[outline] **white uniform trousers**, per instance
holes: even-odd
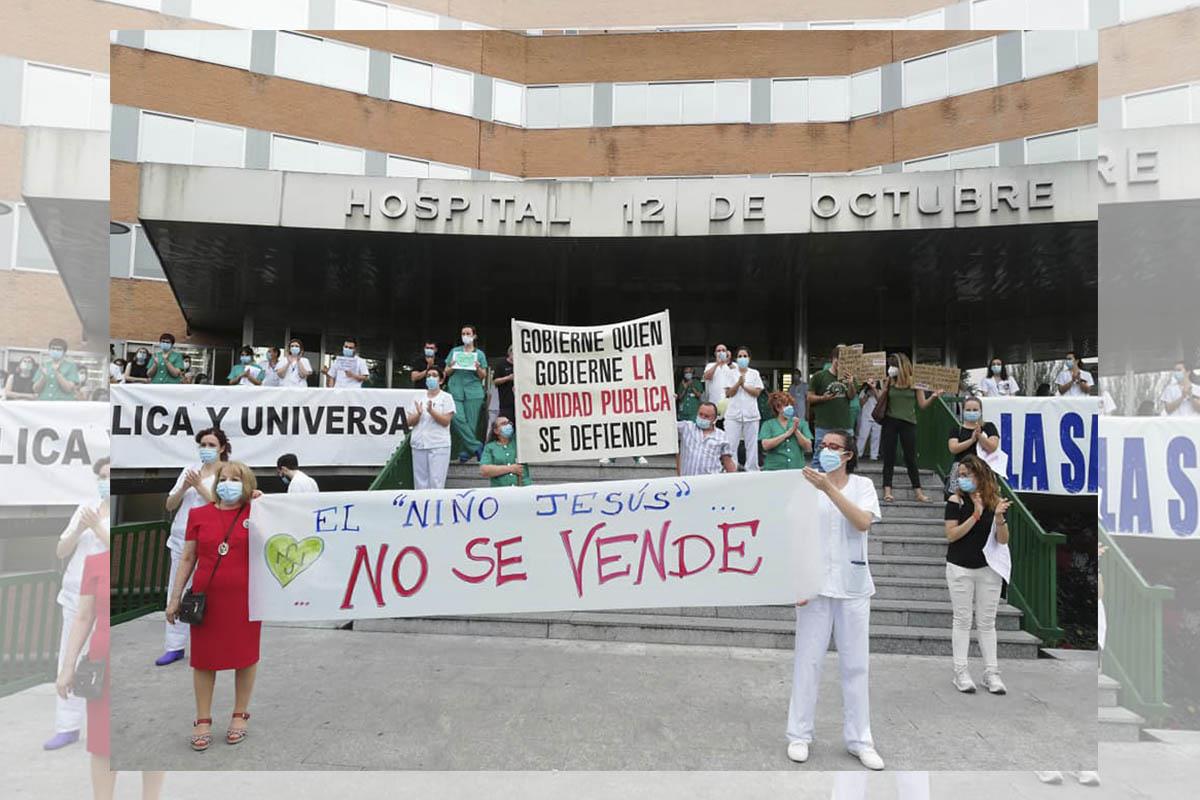
[[[86,699],[70,694],[66,700],[56,696],[55,725],[55,733],[67,733],[75,731],[81,731],[86,713]],[[71,629],[74,624],[77,613],[77,608],[63,606],[61,610],[62,616],[62,628],[58,653],[58,671],[61,673],[63,667]],[[80,652],[81,656],[87,652],[87,641]]]
[[[414,489],[441,489],[445,488],[450,456],[450,447],[429,449],[412,449]]]
[[[822,667],[832,632],[836,645],[842,685],[845,745],[852,754],[874,745],[869,722],[869,687],[868,682],[870,597],[838,599],[818,595],[805,605],[796,607],[796,626],[793,685],[788,717],[787,736],[789,742],[811,742],[814,738],[814,720]]]
[[[745,446],[745,470],[749,472],[759,471],[758,444],[758,437],[761,424],[760,419],[742,421],[734,420],[727,417],[724,422],[726,435],[734,454],[735,463],[738,443],[742,442]]]
[[[169,623],[165,623],[164,651],[186,650],[190,634],[190,626],[182,622]],[[169,576],[168,593],[174,585],[175,579],[179,568],[182,552],[171,550],[171,564]],[[182,591],[186,592],[191,586],[192,582],[190,578]]]

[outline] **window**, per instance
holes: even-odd
[[[145,30],[145,45],[147,49],[207,62],[247,69],[250,63],[252,31],[247,30]]]
[[[863,19],[859,20],[809,22],[809,30],[849,30],[853,29],[862,30],[870,29],[883,30],[902,27],[902,20],[896,19]]]
[[[473,79],[471,73],[440,66],[432,66],[432,93],[431,104],[433,108],[457,114],[470,115],[472,111]]]
[[[365,154],[363,150],[320,142],[273,134],[270,161],[271,169],[276,170],[346,174],[364,174]]]
[[[715,85],[709,82],[679,84],[681,106],[680,121],[685,124],[711,122],[715,114]]]
[[[1050,163],[1095,158],[1095,126],[1084,129],[1075,129],[1025,138],[1025,160],[1027,164]]]
[[[1196,107],[1200,100],[1196,85],[1183,85],[1124,96],[1124,128],[1151,127],[1189,123],[1200,118]]]
[[[109,79],[107,75],[28,62],[25,66],[22,96],[22,125],[107,130],[111,113],[109,102]]]
[[[849,79],[844,77],[809,78],[809,119],[814,122],[827,121],[841,121],[849,119]]]
[[[145,234],[143,226],[136,224],[133,228],[132,277],[139,278],[165,280],[166,277],[158,257]]]
[[[393,56],[391,62],[390,89],[390,99],[401,102],[428,107],[431,103],[432,69],[431,65]]]
[[[1023,74],[1027,78],[1073,68],[1096,60],[1097,35],[1089,31],[1030,30],[1023,33]]]
[[[497,79],[493,83],[493,110],[492,115],[494,121],[519,126],[524,123],[523,107],[525,91],[523,86]]]
[[[808,81],[803,79],[777,79],[772,81],[772,95],[771,116],[772,122],[805,122],[808,118]]]
[[[647,107],[648,85],[644,83],[615,84],[613,88],[613,125],[642,125],[647,123]]]
[[[0,200],[0,269],[12,269],[15,252],[16,205],[15,201],[7,200]]]
[[[739,80],[737,81],[717,81],[715,92],[715,114],[713,122],[724,123],[750,122],[750,85],[748,81]]]
[[[15,269],[49,272],[56,272],[56,267],[47,245],[36,225],[27,205],[22,203],[14,205],[13,213],[16,236],[13,251],[13,265]]]
[[[903,105],[911,106],[996,85],[995,37],[954,48],[903,62]]]
[[[902,168],[904,172],[919,172],[964,169],[996,166],[998,162],[998,145],[992,144],[981,147],[966,149],[938,155],[905,161]]]
[[[366,48],[288,31],[279,31],[276,42],[276,74],[284,77],[361,93],[365,93],[367,89],[369,56]]]
[[[162,0],[107,0],[110,2],[142,9],[156,11],[161,11],[162,5]]]
[[[1194,0],[1120,0],[1120,20],[1124,22],[1167,14],[1196,4]]]
[[[387,24],[390,29],[436,30],[438,26],[438,15],[425,13],[409,9],[389,6],[388,11],[388,20]]]
[[[879,109],[879,70],[873,70],[854,77],[824,77],[776,79],[772,81],[772,97],[771,118],[773,122],[812,122],[848,120],[853,113],[871,113]]]
[[[912,160],[904,162],[903,167],[903,172],[916,172],[946,170],[950,168],[950,156],[947,154]]]
[[[647,96],[646,123],[651,124],[680,124],[682,116],[682,104],[683,84],[675,83],[651,83],[648,87]]]
[[[939,53],[903,63],[903,100],[905,106],[915,105],[948,96],[949,78],[947,72],[947,53]]]
[[[644,124],[705,124],[749,121],[749,82],[744,80],[720,81],[670,82],[642,84],[618,84],[614,85],[613,125]]]
[[[944,9],[936,9],[938,10],[915,15],[906,19],[904,27],[911,30],[941,30],[945,29],[945,14]]]
[[[429,176],[429,162],[390,155],[387,158],[386,173],[388,177],[425,178]]]
[[[388,25],[388,5],[384,3],[374,2],[370,0],[335,0],[334,13],[334,27],[338,29],[351,30],[368,29],[387,29]]]
[[[990,38],[985,40],[949,50],[949,86],[951,95],[961,94],[996,85],[995,38]]]
[[[309,27],[308,10],[308,0],[203,0],[191,0],[191,17],[218,23],[234,28],[275,30],[280,29],[304,29]]]
[[[146,111],[140,113],[138,145],[138,161],[214,166],[244,167],[245,129]]]
[[[430,162],[429,167],[429,178],[439,179],[468,180],[472,177],[470,168],[461,167]]]
[[[849,174],[857,176],[878,175],[882,175],[882,165],[877,165],[875,166],[854,171]]]
[[[1024,0],[975,0],[971,5],[971,28],[979,30],[1019,30],[1027,27],[1027,13]]]
[[[1047,30],[1080,30],[1089,28],[1088,0],[974,0],[971,5],[971,29],[1020,30],[1026,29]]]
[[[592,84],[574,84],[557,86],[531,86],[526,89],[526,125],[532,128],[555,127],[578,127],[591,125],[593,120],[592,107]]]
[[[850,78],[850,116],[855,117],[879,112],[881,105],[881,72],[878,68],[855,75]]]

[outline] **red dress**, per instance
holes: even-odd
[[[87,700],[87,751],[96,755],[106,757],[110,756],[110,666],[109,662],[110,640],[110,566],[108,551],[89,556],[85,559],[81,581],[80,596],[91,596],[95,598],[95,622],[86,657],[90,660],[104,662],[104,691],[100,698]]]
[[[195,541],[197,562],[192,578],[192,590],[206,593],[206,607],[203,623],[191,626],[191,648],[190,663],[193,668],[207,670],[241,669],[257,664],[259,657],[261,622],[250,622],[248,608],[249,532],[245,523],[249,518],[249,503],[236,509],[222,510],[212,503],[190,509],[184,541]],[[232,523],[232,531],[228,538],[229,549],[210,581],[219,547]]]

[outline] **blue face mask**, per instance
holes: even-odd
[[[514,426],[510,424],[505,424],[500,427],[499,431],[501,436],[508,438],[512,438],[514,431]]]
[[[290,482],[291,478],[285,474],[281,474],[280,477],[282,482],[285,486],[291,483]]]
[[[100,479],[97,483],[97,488],[99,496],[101,500],[107,500],[110,495],[110,481],[107,479]]]
[[[737,365],[741,368],[747,368],[749,364],[750,359],[747,357],[739,357],[737,360]]]
[[[64,357],[64,351],[59,349],[50,349],[49,354],[51,359],[56,362],[60,360]]]
[[[160,345],[160,349],[164,352],[169,351],[172,347],[172,343],[167,341],[163,341],[159,343]]]
[[[243,485],[241,481],[233,480],[227,480],[218,482],[216,491],[219,499],[227,503],[237,502],[241,499],[243,490]]]
[[[991,372],[997,375],[1001,373],[1002,369],[1002,365],[998,364],[992,364],[991,367]]]
[[[1181,383],[1185,380],[1186,376],[1186,372],[1178,370],[1173,372],[1173,377],[1176,382]]]
[[[199,450],[199,456],[201,463],[206,464],[212,463],[216,461],[218,456],[218,451],[216,448],[206,447],[201,447]]]
[[[965,410],[963,413],[963,419],[967,422],[978,422],[981,417],[981,412],[973,410]]]
[[[706,418],[700,417],[695,418],[695,425],[701,430],[706,430],[710,429],[712,425],[712,421]]]
[[[354,357],[355,353],[353,348],[344,347],[342,351],[344,357]]]
[[[435,354],[435,350],[430,348],[424,348],[424,356],[428,358],[432,358]]]
[[[1067,359],[1065,363],[1067,369],[1073,369],[1075,366],[1075,361],[1072,359]]]
[[[240,356],[240,361],[243,365],[247,365],[251,363],[252,357],[249,355],[244,355],[244,354]]]
[[[968,494],[972,493],[977,489],[976,484],[973,478],[969,476],[964,476],[960,475],[957,480],[958,488],[961,492]]]
[[[438,378],[434,376],[429,376],[425,379],[426,389],[431,390],[437,389],[439,385]]]
[[[839,468],[842,464],[841,453],[827,448],[822,448],[819,453],[818,457],[819,463],[823,471],[827,473],[832,472]]]
[[[299,355],[301,351],[300,346],[291,346],[288,351],[293,355]]]
[[[782,413],[785,418],[790,419],[795,416],[795,407],[792,405],[788,405],[782,408]]]

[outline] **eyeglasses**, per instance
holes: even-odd
[[[821,447],[836,452],[849,452],[849,449],[843,445],[835,442],[826,442],[822,441]]]

